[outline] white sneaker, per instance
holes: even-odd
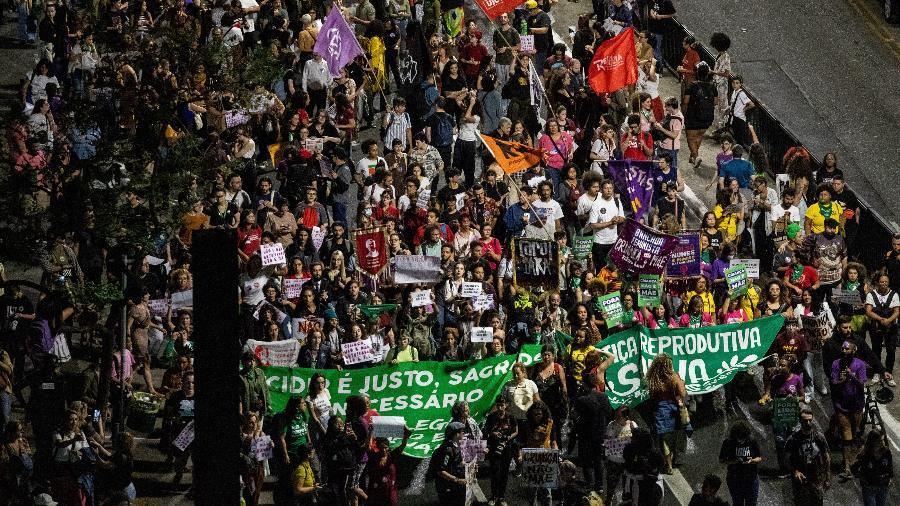
[[[810,404],[812,399],[812,394],[810,393],[805,393],[804,398],[804,403],[806,404]]]
[[[889,387],[896,387],[897,385],[896,381],[893,379],[891,379],[886,382]]]
[[[876,373],[876,374],[873,375],[870,381],[870,384],[876,384],[880,382],[880,375]]]

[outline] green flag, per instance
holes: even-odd
[[[383,313],[393,311],[398,307],[398,304],[380,304],[376,305],[361,305],[357,306],[361,313],[366,316],[367,319],[372,320],[378,317]]]

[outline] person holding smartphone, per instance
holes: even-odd
[[[722,443],[719,456],[720,463],[728,465],[726,480],[732,500],[732,504],[736,506],[755,506],[759,495],[759,488],[758,465],[762,460],[759,444],[752,436],[749,426],[742,420],[732,425],[729,435]]]

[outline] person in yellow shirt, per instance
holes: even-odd
[[[695,295],[700,297],[703,302],[703,315],[708,314],[714,321],[716,316],[716,306],[713,295],[708,289],[708,281],[704,276],[697,279],[695,290],[688,291],[683,299],[685,306]]]
[[[824,230],[824,221],[830,218],[841,221],[843,212],[841,205],[833,201],[833,191],[831,187],[827,185],[821,185],[818,189],[818,202],[808,207],[805,215],[804,228],[807,235],[812,234],[821,234]],[[839,227],[838,233],[842,232]]]
[[[310,447],[307,445],[302,445],[298,450],[297,456],[299,464],[293,472],[291,478],[293,492],[296,502],[293,504],[304,505],[310,505],[315,504],[315,494],[322,486],[315,481],[315,475],[309,457]]]

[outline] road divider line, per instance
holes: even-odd
[[[892,433],[888,435],[888,439],[896,451],[900,451],[900,446],[898,446],[898,441],[900,441],[900,423],[885,407],[884,410],[880,404],[878,406],[882,421],[882,425],[886,431]]]

